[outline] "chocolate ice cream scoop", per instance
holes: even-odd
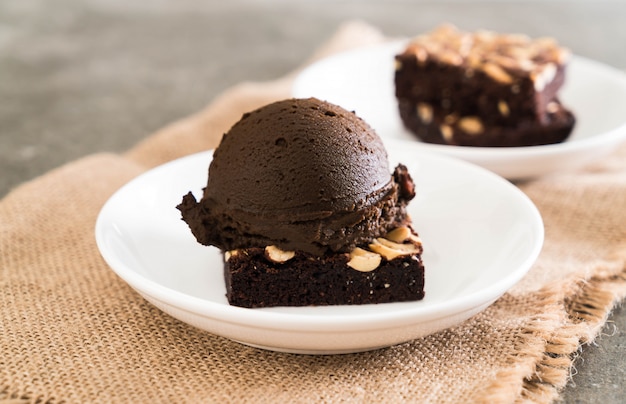
[[[189,192],[178,207],[197,240],[204,245],[213,245],[225,250],[273,245],[285,250],[298,250],[318,255],[328,252],[346,252],[358,245],[385,234],[393,228],[408,223],[405,206],[414,195],[412,181],[404,166],[398,166],[391,175],[386,151],[380,139],[371,127],[353,113],[333,104],[312,98],[285,100],[273,103],[246,114],[223,136],[210,164],[208,183],[199,202]]]

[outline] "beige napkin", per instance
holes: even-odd
[[[545,248],[527,277],[488,309],[455,328],[397,346],[365,353],[330,356],[293,355],[257,350],[190,327],[157,310],[122,282],[101,259],[94,241],[94,223],[100,209],[109,196],[127,181],[149,168],[181,156],[214,147],[223,133],[247,110],[288,96],[292,76],[270,83],[244,83],[224,93],[202,112],[162,129],[124,155],[104,154],[93,155],[61,167],[16,189],[0,202],[0,401],[41,403],[128,402],[371,402],[426,401],[433,402],[552,402],[567,382],[574,353],[581,343],[593,341],[613,305],[626,296],[626,148],[622,147],[611,156],[580,171],[555,175],[520,185],[542,212],[546,229]],[[358,22],[344,25],[314,57],[385,40],[376,29]]]

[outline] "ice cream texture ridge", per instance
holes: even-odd
[[[225,251],[244,248],[274,245],[284,250],[301,251],[316,255],[334,252],[348,252],[357,246],[384,235],[395,228],[410,223],[405,207],[415,194],[413,182],[406,167],[400,164],[390,173],[387,153],[381,140],[371,127],[355,114],[336,105],[313,98],[305,99],[288,99],[269,104],[244,115],[224,136],[215,150],[209,168],[208,182],[199,201],[189,192],[177,207],[199,243],[215,246]]]

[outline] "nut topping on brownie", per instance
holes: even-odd
[[[475,33],[462,32],[450,24],[441,26],[428,35],[421,35],[414,38],[408,46],[407,52],[414,53],[419,63],[424,63],[427,59],[432,58],[444,63],[456,66],[463,66],[468,68],[466,74],[471,76],[474,70],[481,70],[494,79],[503,83],[510,83],[514,80],[512,76],[531,73],[534,78],[541,82],[549,82],[556,75],[556,66],[566,64],[570,57],[570,50],[560,47],[554,39],[545,37],[533,39],[525,35],[515,34],[498,34],[494,32],[482,30]],[[401,66],[400,62],[395,66]]]
[[[346,253],[317,256],[300,251],[284,251],[274,246],[262,248],[254,247],[225,252],[225,278],[229,303],[245,307],[263,307],[279,305],[299,306],[306,305],[350,304],[378,303],[396,301],[419,300],[424,296],[424,268],[421,260],[422,240],[409,226],[400,226],[365,246],[357,247]]]

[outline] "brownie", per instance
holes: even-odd
[[[224,269],[228,301],[232,305],[251,308],[279,306],[301,306],[350,305],[421,300],[424,296],[424,268],[421,257],[422,249],[421,242],[415,233],[407,233],[407,226],[389,233],[385,239],[378,238],[367,246],[358,247],[349,253],[329,253],[321,257],[299,251],[290,252],[281,250],[273,246],[262,248],[255,247],[226,252]],[[408,237],[403,241],[395,236],[403,231]]]
[[[545,117],[545,123],[538,123],[532,119],[524,119],[512,124],[495,124],[483,127],[481,122],[471,117],[456,119],[445,115],[440,111],[432,112],[429,119],[423,119],[424,112],[419,108],[426,108],[420,103],[417,107],[412,103],[402,99],[399,103],[400,115],[405,125],[422,140],[427,143],[482,147],[502,147],[547,145],[561,142],[568,137],[575,122],[575,116],[555,100],[552,107]]]
[[[564,82],[569,51],[561,47],[551,38],[531,39],[524,35],[502,34],[486,31],[471,33],[462,32],[449,25],[443,25],[431,33],[413,38],[401,54],[396,55],[395,90],[401,118],[405,126],[425,142],[470,146],[528,146],[563,142],[571,132],[575,123],[575,116],[559,102],[558,93]]]

